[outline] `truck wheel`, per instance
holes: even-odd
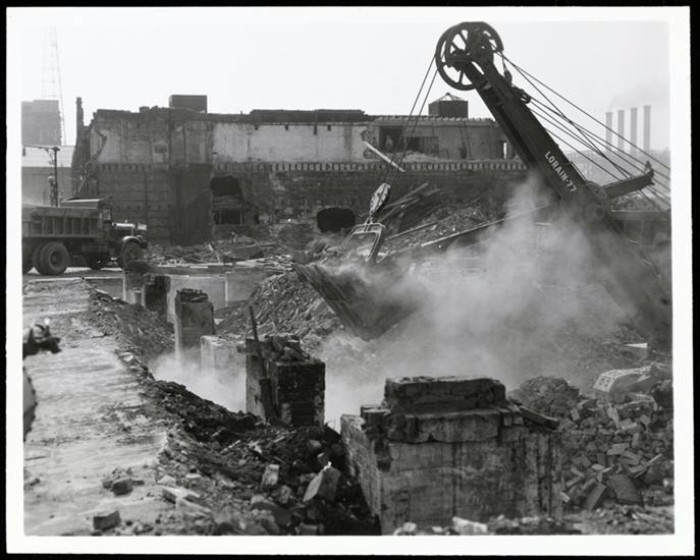
[[[102,256],[91,256],[89,257],[85,257],[86,262],[89,268],[93,270],[99,270],[106,266],[110,258]]]
[[[49,275],[54,276],[62,274],[68,267],[70,263],[70,254],[64,245],[59,242],[49,242],[42,248],[39,258],[40,272],[45,275]]]
[[[33,249],[31,254],[32,264],[34,269],[41,274],[46,274],[42,270],[40,259],[42,250],[46,244],[37,244]]]
[[[129,262],[142,259],[143,252],[141,247],[134,241],[127,241],[122,248],[121,254],[118,258],[118,264],[123,270]]]

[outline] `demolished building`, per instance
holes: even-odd
[[[521,182],[526,172],[494,120],[469,118],[467,101],[445,98],[431,104],[430,114],[413,120],[409,134],[405,132],[408,116],[371,116],[359,110],[316,110],[312,111],[254,110],[247,114],[215,114],[206,112],[206,96],[171,96],[169,108],[142,107],[138,112],[99,109],[86,127],[82,121],[82,111],[78,111],[78,139],[73,160],[73,182],[76,195],[86,197],[112,196],[114,217],[119,220],[138,220],[148,224],[150,239],[157,243],[194,244],[209,240],[219,226],[273,222],[297,218],[313,222],[320,210],[337,209],[344,224],[350,211],[356,216],[366,212],[366,202],[386,173],[386,165],[367,147],[367,143],[388,153],[408,151],[402,165],[408,171],[392,178],[392,189],[399,196],[426,180],[441,186],[456,202],[473,197],[476,190],[500,188]]]

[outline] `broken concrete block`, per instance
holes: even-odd
[[[629,443],[614,443],[607,452],[607,456],[621,455],[629,447]]]
[[[607,493],[607,488],[604,484],[596,483],[596,484],[587,496],[584,508],[590,511],[597,509],[601,504],[605,498]]]
[[[614,494],[618,503],[627,505],[642,504],[642,498],[641,494],[634,484],[631,478],[624,474],[616,474],[609,477],[607,481],[607,486]]]
[[[177,482],[175,478],[169,475],[165,475],[157,481],[157,484],[164,486],[174,486],[178,483]]]
[[[309,454],[316,456],[322,451],[323,445],[317,440],[307,440],[306,446]]]
[[[175,501],[175,507],[185,515],[189,517],[208,517],[211,513],[211,509],[207,507],[196,504],[186,499],[186,497],[178,497]]]
[[[133,488],[131,478],[121,478],[112,482],[111,487],[111,491],[116,495],[122,495],[127,494],[132,491]]]
[[[415,535],[417,530],[417,524],[410,522],[405,522],[402,526],[398,528],[394,531],[394,535]]]
[[[460,535],[479,535],[488,534],[488,527],[486,524],[475,522],[457,517],[456,516],[452,518],[452,530]]]
[[[229,507],[213,512],[214,530],[214,535],[243,534],[242,528],[244,524],[239,513]]]
[[[187,500],[196,499],[200,497],[197,493],[183,488],[177,487],[162,487],[162,496],[167,500],[171,502],[176,503],[177,499],[183,499]]]
[[[302,523],[297,527],[297,531],[299,535],[318,535],[318,526],[316,525]]]
[[[292,513],[288,510],[264,498],[263,499],[259,499],[252,503],[251,508],[253,510],[267,511],[272,515],[276,524],[281,527],[287,526],[291,521],[292,517]]]
[[[262,476],[261,483],[261,490],[270,490],[276,486],[278,482],[279,478],[279,465],[271,464],[266,466],[265,470]]]
[[[119,511],[115,509],[115,510],[100,512],[93,516],[93,526],[95,530],[104,531],[112,528],[118,525],[121,521]]]
[[[323,498],[330,501],[334,500],[338,482],[341,475],[340,471],[332,467],[326,467],[313,478],[309,484],[302,500],[306,502],[316,497]]]
[[[293,492],[290,487],[285,485],[281,485],[276,491],[274,497],[275,501],[283,506],[287,505],[293,496]]]

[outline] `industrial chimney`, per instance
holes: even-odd
[[[612,151],[613,143],[612,135],[613,129],[613,112],[606,112],[606,145],[605,149],[607,153]]]
[[[76,100],[76,145],[77,145],[82,136],[84,128],[84,115],[81,97],[77,97]]]
[[[637,136],[638,114],[638,110],[636,107],[630,109],[630,141],[632,145],[630,147],[630,153],[634,155],[638,152],[637,143]]]
[[[625,122],[625,110],[618,110],[618,132],[617,130],[618,138],[618,150],[622,152],[624,149],[624,144]]]
[[[644,141],[643,148],[645,152],[649,153],[651,149],[650,145],[651,137],[651,105],[646,105],[643,107],[644,111],[644,137]]]

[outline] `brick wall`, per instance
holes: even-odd
[[[232,175],[238,179],[245,199],[259,207],[263,213],[273,214],[276,220],[292,217],[313,219],[318,211],[327,207],[348,207],[359,215],[366,213],[371,195],[385,178],[385,165],[378,163],[361,164],[351,163],[229,163],[214,167],[204,164],[181,167],[150,164],[102,164],[95,167],[96,185],[94,192],[83,194],[91,196],[112,196],[114,217],[119,220],[137,220],[148,224],[148,238],[154,242],[187,245],[201,243],[209,239],[211,234],[211,178],[216,175]],[[393,199],[397,198],[427,180],[442,187],[452,199],[466,203],[484,193],[499,199],[525,179],[523,167],[515,161],[489,161],[406,164],[408,173],[398,173],[391,179]]]

